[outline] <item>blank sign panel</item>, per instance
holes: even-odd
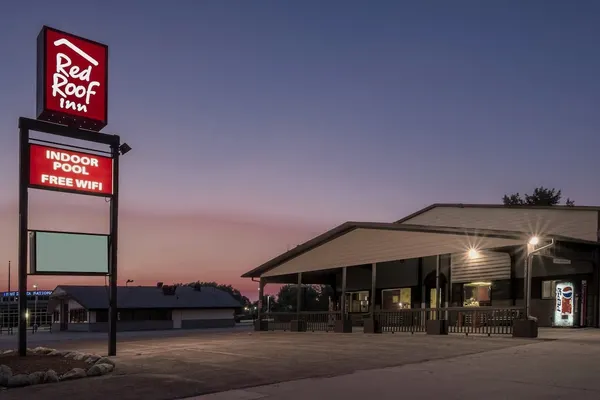
[[[40,231],[30,231],[30,269],[32,274],[61,275],[108,275],[109,257],[109,235]]]

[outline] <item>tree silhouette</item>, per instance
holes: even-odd
[[[546,188],[542,186],[534,189],[532,195],[526,194],[522,197],[519,192],[503,196],[503,204],[507,206],[534,205],[537,206],[550,206],[559,205],[562,198],[562,191],[554,188]],[[567,197],[565,204],[567,206],[574,206],[574,201]]]

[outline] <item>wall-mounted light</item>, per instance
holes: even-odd
[[[474,259],[478,257],[479,255],[478,249],[472,248],[470,249],[469,249],[467,254],[470,259]]]
[[[529,244],[534,246],[539,244],[539,238],[536,236],[534,236],[529,239]]]

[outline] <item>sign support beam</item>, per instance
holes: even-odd
[[[93,132],[42,121],[25,118],[19,118],[19,232],[18,238],[19,318],[18,347],[19,356],[27,356],[27,289],[28,267],[28,214],[29,209],[28,198],[28,192],[30,180],[30,152],[29,143],[31,130],[76,139],[89,141],[110,146],[113,159],[113,192],[110,205],[110,231],[109,235],[110,247],[109,251],[110,301],[109,335],[108,356],[116,356],[117,324],[117,287],[118,271],[117,254],[118,232],[118,222],[119,160],[121,149],[121,143],[120,136]]]
[[[117,326],[118,306],[117,301],[118,279],[117,263],[118,257],[118,224],[119,178],[120,139],[117,135],[117,142],[111,145],[111,149],[113,158],[113,193],[110,204],[110,270],[109,291],[110,295],[109,302],[109,335],[108,356],[115,356],[117,349]]]
[[[19,224],[18,247],[18,288],[19,294],[18,305],[18,350],[20,356],[26,356],[27,350],[27,275],[28,214],[28,189],[30,161],[29,158],[29,129],[20,122],[19,143],[20,152],[19,159]]]

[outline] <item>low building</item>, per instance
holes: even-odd
[[[157,287],[118,287],[118,318],[117,331],[154,330],[211,328],[235,327],[234,314],[242,305],[228,293],[211,287],[194,288],[186,286],[175,287],[158,285]],[[109,288],[104,286],[71,286],[63,285],[56,288],[49,297],[48,310],[53,315],[53,330],[70,331],[88,331],[93,332],[108,331],[109,317]]]
[[[461,315],[496,315],[500,312],[519,314],[512,309],[524,307],[524,277],[528,261],[532,263],[530,301],[529,314],[537,318],[540,326],[559,326],[598,327],[600,323],[600,207],[556,206],[551,207],[453,204],[435,204],[393,223],[348,222],[282,254],[243,275],[247,278],[260,279],[260,291],[267,284],[327,284],[336,289],[331,309],[356,321],[373,319],[376,314],[405,311],[402,315],[410,315],[409,310],[444,308],[447,315],[456,314],[458,323],[465,325]],[[447,307],[461,308],[458,312]]]
[[[49,326],[52,320],[51,315],[47,312],[49,297],[52,291],[43,290],[27,291],[27,325],[32,327],[35,323],[39,326]],[[6,328],[10,327],[14,328],[18,326],[19,307],[18,300],[18,292],[12,291],[10,292],[4,292],[0,293],[0,328]]]

